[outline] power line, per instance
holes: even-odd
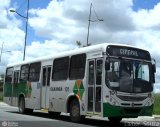
[[[97,19],[98,21],[99,19],[99,18],[97,14],[93,5],[92,5],[94,13]]]

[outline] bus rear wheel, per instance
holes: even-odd
[[[25,102],[24,97],[20,97],[19,102],[19,107],[18,105],[19,111],[19,113],[24,114],[25,112]]]
[[[114,124],[116,124],[121,123],[119,122],[123,119],[120,117],[108,117],[109,121]]]
[[[71,121],[76,122],[80,122],[83,118],[84,120],[85,116],[81,116],[80,113],[80,106],[78,100],[74,99],[70,104],[70,115]]]
[[[31,114],[33,111],[33,109],[29,109],[25,108],[25,101],[24,97],[20,97],[19,102],[19,107],[18,105],[19,110],[19,113],[24,114]]]

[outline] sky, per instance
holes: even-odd
[[[159,14],[160,10],[160,0],[30,0],[28,23],[27,45],[26,50],[26,60],[33,59],[37,57],[49,55],[53,55],[60,52],[71,50],[77,48],[76,41],[80,41],[84,45],[86,44],[87,38],[88,19],[89,15],[90,4],[92,3],[91,14],[91,20],[95,20],[95,22],[91,22],[90,27],[90,32],[89,41],[92,45],[106,42],[115,43],[127,44],[135,46],[139,48],[143,48],[147,50],[151,53],[152,57],[156,59],[157,72],[156,73],[156,81],[154,91],[156,92],[160,92],[160,33],[160,18]],[[19,16],[15,13],[12,13],[8,10],[15,9],[20,15],[26,16],[27,8],[27,0],[0,0],[0,48],[4,43],[3,47],[0,64],[0,73],[4,73],[4,70],[7,64],[23,60],[24,43],[25,31],[26,19]],[[104,20],[101,22],[97,21],[96,22],[97,18]]]

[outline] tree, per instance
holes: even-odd
[[[77,46],[80,48],[82,44],[81,43],[80,41],[76,41]]]
[[[90,42],[88,45],[81,45],[83,44],[79,41],[76,41],[77,46],[80,48],[80,47],[84,47],[91,46]]]

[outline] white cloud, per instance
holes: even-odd
[[[156,93],[160,93],[160,88],[155,88],[154,92]]]
[[[0,18],[0,47],[2,47],[2,43],[4,43],[3,48],[3,50],[1,56],[0,71],[1,73],[4,72],[4,67],[5,67],[7,63],[11,63],[17,61],[17,60],[20,61],[21,59],[16,54],[17,51],[18,53],[20,49],[21,51],[23,46],[24,40],[24,30],[23,32],[20,28],[21,24],[21,21],[16,19],[13,14],[9,13],[10,4],[10,0],[6,0],[4,1],[0,0],[0,13],[1,11]],[[12,51],[11,53],[7,52],[5,51]]]
[[[160,9],[160,3],[156,4],[158,5],[155,5],[153,9],[149,10],[142,9],[137,12],[134,12],[133,15],[133,20],[137,26],[137,29],[149,29],[147,28],[151,29],[160,30],[160,19],[159,15]]]
[[[50,41],[51,40],[47,40],[43,43],[38,42],[34,42],[29,46],[28,46],[26,51],[28,58],[26,59],[32,59],[36,57],[45,56],[47,55],[45,54],[50,55],[54,55],[60,52],[70,50],[75,48],[75,45],[74,45],[67,43],[63,43],[63,44],[56,42],[52,40]]]

